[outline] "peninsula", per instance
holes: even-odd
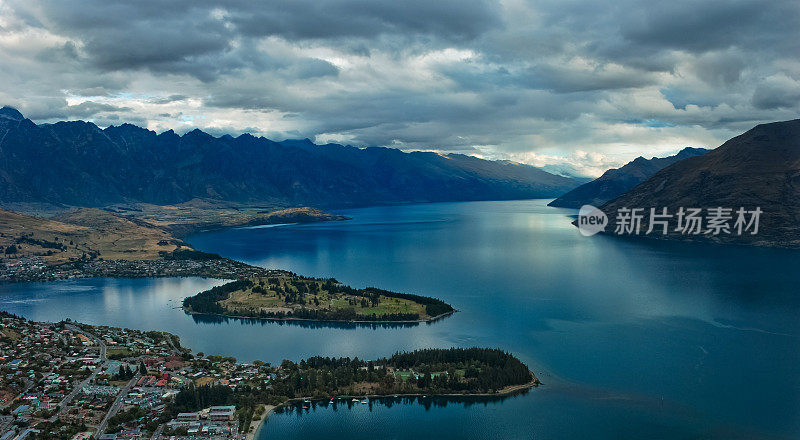
[[[313,405],[349,405],[371,403],[373,398],[461,396],[502,396],[522,392],[541,383],[527,366],[510,353],[490,348],[427,349],[397,353],[392,356],[371,361],[347,358],[314,357],[296,362],[285,360],[278,366],[258,360],[242,363],[233,358],[194,352],[182,346],[178,337],[169,333],[80,324],[69,320],[56,323],[37,322],[0,311],[0,346],[5,356],[0,362],[0,429],[32,439],[65,440],[76,438],[98,438],[105,434],[116,434],[118,438],[163,438],[186,436],[191,432],[214,432],[219,439],[240,439],[246,435],[252,437],[271,409],[301,405],[306,409]]]
[[[266,277],[258,276],[237,280],[199,293],[183,300],[183,308],[188,313],[204,314],[261,319],[363,322],[429,322],[454,313],[455,309],[447,303],[434,298],[388,291],[375,288],[356,289],[342,284],[334,279],[308,278],[285,272]]]
[[[197,250],[181,238],[184,234],[204,230],[251,225],[345,220],[347,218],[308,208],[296,208],[257,213],[254,208],[249,210],[201,206],[185,207],[133,208],[129,206],[126,212],[121,206],[112,209],[80,208],[45,217],[38,217],[0,209],[0,282],[46,281],[68,278],[103,277],[135,278],[146,277],[193,276],[228,279],[238,279],[256,275],[267,275],[285,272],[257,267]],[[156,217],[163,214],[159,222]]]
[[[455,312],[451,306],[437,299],[388,291],[375,288],[357,289],[342,285],[336,281],[303,277],[287,271],[259,267],[197,250],[179,237],[188,232],[244,225],[343,220],[347,218],[308,208],[294,208],[262,213],[242,210],[228,212],[216,205],[205,205],[197,202],[190,207],[154,208],[75,209],[49,218],[37,217],[0,209],[0,282],[50,281],[59,279],[97,277],[128,278],[194,276],[234,281],[186,299],[183,305],[187,313],[266,319],[385,323],[390,322],[430,322]]]

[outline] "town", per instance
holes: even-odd
[[[238,362],[235,358],[196,353],[182,346],[178,337],[170,333],[88,325],[67,320],[55,323],[36,322],[0,311],[0,440],[198,440],[252,440],[271,411],[287,405],[308,409],[312,404],[369,403],[371,398],[426,396],[502,396],[524,392],[541,384],[526,365],[509,353],[489,348],[426,349],[394,354],[390,357],[368,361],[352,358],[313,357],[296,363],[286,359],[274,366],[262,361]]]
[[[185,251],[180,253],[167,254],[166,258],[150,260],[106,260],[89,258],[56,265],[49,265],[40,257],[33,256],[16,260],[0,261],[0,281],[13,282],[49,281],[61,279],[97,277],[136,278],[149,277],[168,277],[195,276],[224,279],[236,279],[257,276],[273,276],[289,274],[289,272],[252,266],[244,263],[210,254],[194,251]]]
[[[171,414],[167,405],[187,384],[237,386],[245,382],[267,383],[273,377],[265,363],[244,364],[236,363],[235,359],[209,356],[197,362],[187,349],[181,347],[177,337],[166,333],[84,325],[67,321],[58,323],[34,322],[3,313],[0,328],[0,439],[100,439],[104,440],[171,439],[212,439],[216,440],[245,438],[239,414],[234,406],[212,406],[193,412]]]

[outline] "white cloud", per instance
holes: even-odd
[[[564,173],[573,175],[591,177],[598,177],[611,168],[617,168],[625,164],[624,160],[611,158],[600,152],[578,150],[568,156],[561,156],[553,154],[549,154],[539,153],[532,151],[510,155],[514,160],[550,170],[556,172],[560,170]]]
[[[428,2],[415,0],[414,7],[399,7],[395,1],[314,1],[219,4],[213,1],[136,2],[90,0],[80,7],[52,0],[6,0],[0,4],[0,104],[12,105],[40,123],[69,118],[91,119],[100,124],[135,122],[156,130],[203,128],[215,133],[246,131],[279,139],[305,137],[325,141],[439,151],[456,151],[541,165],[562,165],[592,175],[640,156],[662,156],[688,146],[712,147],[759,122],[796,118],[800,111],[800,39],[795,25],[800,15],[795,2],[745,0],[724,4],[685,0],[660,5],[630,0],[601,3],[586,0],[529,2],[510,0],[495,3],[485,0]]]

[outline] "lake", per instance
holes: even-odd
[[[182,298],[222,282],[202,279],[73,280],[0,286],[0,307],[36,320],[59,320],[67,317],[89,323],[171,331],[196,351],[274,362],[317,355],[374,358],[423,347],[477,346],[498,347],[518,355],[540,378],[545,385],[524,395],[496,401],[379,401],[351,408],[319,406],[310,411],[287,411],[271,416],[260,432],[263,439],[324,438],[462,439],[531,438],[800,438],[800,280],[800,253],[786,250],[625,240],[607,236],[582,237],[570,223],[571,210],[548,208],[544,200],[450,203],[365,208],[337,212],[353,218],[349,221],[264,228],[241,228],[201,234],[187,238],[196,248],[261,266],[286,269],[308,276],[332,277],[358,288],[370,286],[442,298],[460,311],[436,323],[399,327],[307,324],[229,320],[210,322],[187,316],[178,307]]]

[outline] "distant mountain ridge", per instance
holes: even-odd
[[[549,164],[541,166],[539,168],[552,174],[558,175],[566,177],[572,178],[583,183],[587,183],[595,179],[583,174],[577,169],[569,164],[563,163],[558,164]]]
[[[674,163],[687,158],[703,155],[709,151],[708,149],[687,147],[675,155],[661,158],[655,157],[647,159],[641,156],[619,168],[607,170],[602,176],[590,182],[584,184],[564,194],[548,204],[548,206],[571,208],[579,208],[584,205],[599,206],[622,195],[660,170]]]
[[[12,108],[4,107],[0,111],[0,202],[43,203],[77,206],[103,206],[115,203],[138,202],[161,204],[181,203],[194,199],[209,199],[243,203],[268,203],[280,206],[312,205],[322,207],[343,207],[393,203],[538,198],[555,197],[577,186],[580,182],[526,165],[510,162],[489,161],[465,155],[422,152],[406,153],[396,149],[377,147],[363,149],[335,144],[317,145],[306,139],[278,142],[250,135],[214,137],[197,129],[180,136],[171,130],[160,134],[129,124],[101,129],[91,122],[75,121],[37,125]]]
[[[613,233],[619,208],[644,208],[647,215],[643,224],[646,229],[650,208],[668,208],[668,212],[674,215],[680,207],[703,209],[704,219],[708,209],[720,207],[734,210],[731,227],[736,221],[735,211],[741,207],[749,211],[761,208],[758,234],[745,233],[741,235],[723,233],[716,236],[707,233],[706,222],[702,234],[694,235],[676,233],[677,219],[671,219],[669,233],[666,238],[692,240],[697,239],[771,246],[800,247],[800,119],[786,121],[759,125],[748,131],[727,141],[722,145],[704,155],[680,161],[661,170],[630,191],[600,208],[609,216],[609,225],[605,231]]]

